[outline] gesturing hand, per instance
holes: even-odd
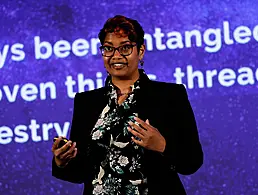
[[[76,157],[77,153],[76,142],[72,143],[72,141],[69,141],[64,145],[60,148],[58,146],[62,138],[61,136],[53,143],[52,150],[52,151],[54,155],[57,166],[66,166],[71,159]]]
[[[150,124],[148,118],[145,123],[144,121],[136,117],[134,118],[136,123],[130,122],[129,121],[129,125],[132,127],[128,127],[128,131],[130,132],[137,137],[141,139],[140,140],[136,140],[133,136],[132,139],[136,144],[141,146],[147,149],[159,152],[164,152],[166,144],[166,140],[165,139],[160,133],[157,128],[156,128],[151,125]]]

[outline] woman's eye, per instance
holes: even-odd
[[[106,46],[104,48],[105,51],[112,51],[114,49],[112,47]]]
[[[129,50],[131,47],[131,45],[124,45],[122,48],[122,50]]]

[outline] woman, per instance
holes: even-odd
[[[145,51],[144,40],[144,32],[140,24],[135,20],[121,16],[116,16],[107,20],[99,35],[102,46],[100,47],[106,69],[109,74],[103,88],[76,94],[74,102],[74,112],[70,137],[70,141],[60,148],[58,147],[61,137],[56,140],[52,148],[54,155],[52,169],[53,176],[57,178],[75,183],[85,183],[84,194],[101,194],[116,195],[141,194],[139,195],[174,194],[178,195],[186,194],[183,186],[179,178],[178,173],[186,175],[195,173],[203,163],[203,154],[198,135],[195,119],[183,85],[152,81],[148,79],[144,71],[138,68],[139,61],[142,66]]]

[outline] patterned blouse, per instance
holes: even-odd
[[[107,83],[109,89],[107,94],[109,98],[108,103],[100,115],[91,133],[92,141],[97,147],[104,151],[103,157],[100,161],[99,168],[99,173],[97,174],[92,182],[93,186],[93,194],[98,195],[148,195],[147,181],[142,168],[142,164],[143,148],[135,144],[131,139],[132,134],[127,129],[129,121],[135,122],[133,118],[139,114],[133,112],[136,102],[135,94],[140,88],[140,78],[131,87],[132,91],[121,105],[119,105],[117,96],[116,87],[112,83],[110,78],[106,83]]]

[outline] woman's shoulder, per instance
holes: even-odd
[[[156,89],[158,91],[164,91],[169,92],[169,91],[173,92],[178,91],[184,92],[186,90],[183,84],[172,83],[159,81],[151,81],[150,84],[152,89]]]

